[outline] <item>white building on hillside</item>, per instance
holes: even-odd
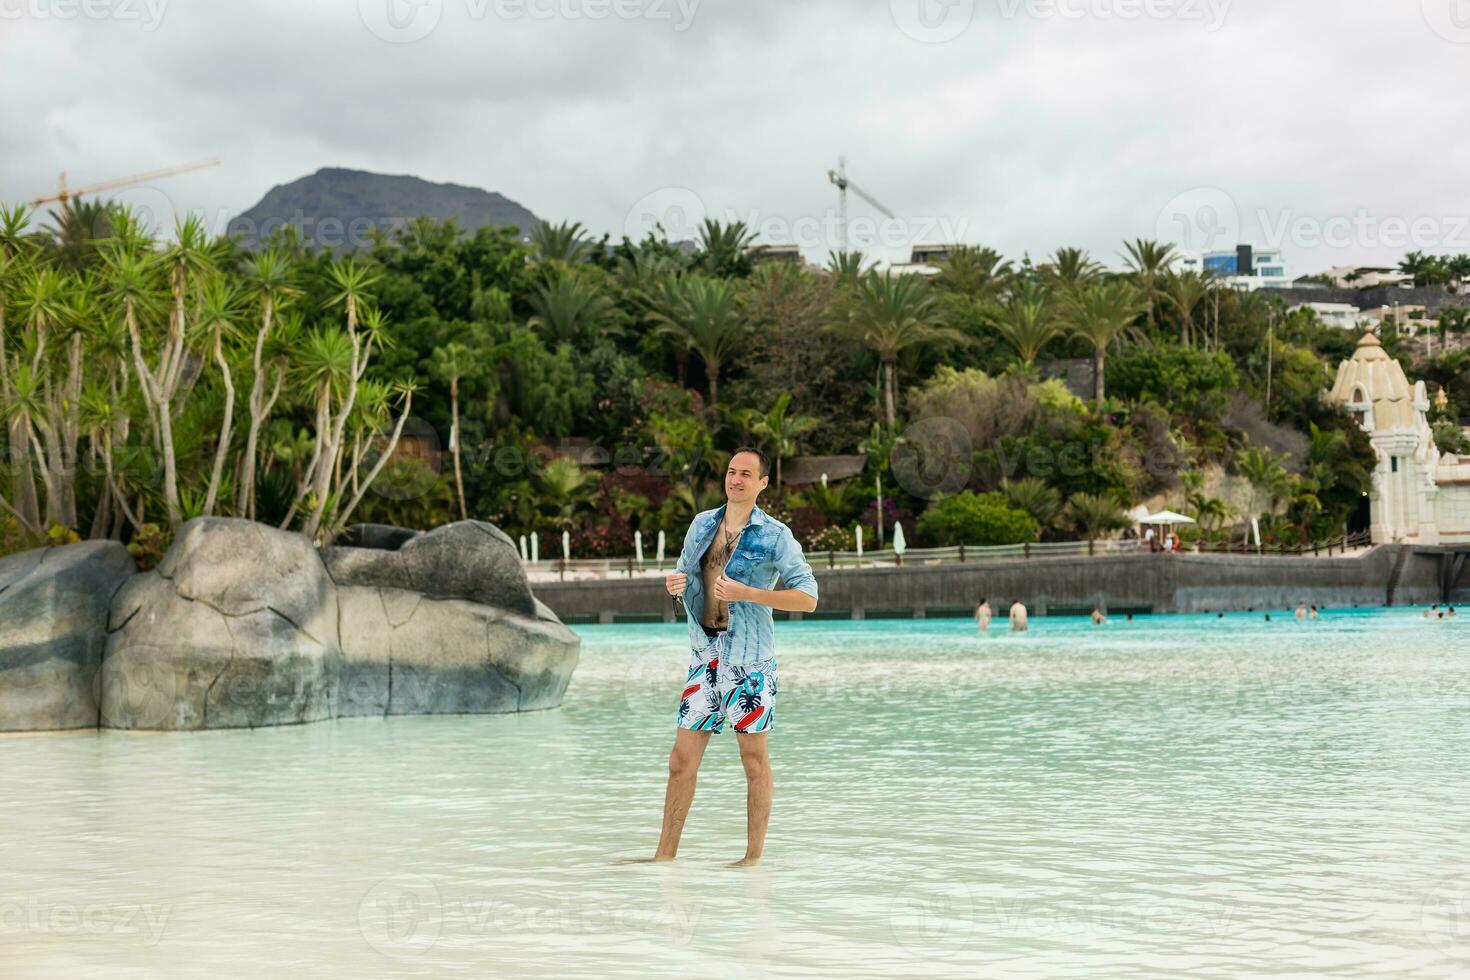
[[[1410,385],[1400,364],[1385,353],[1376,335],[1364,333],[1353,356],[1342,363],[1328,399],[1348,407],[1368,433],[1377,457],[1370,493],[1370,527],[1373,543],[1407,542],[1427,545],[1470,543],[1470,458],[1440,453],[1427,420],[1430,403],[1423,381]]]
[[[1185,272],[1190,271],[1211,276],[1217,281],[1241,291],[1253,291],[1264,288],[1287,288],[1293,283],[1280,249],[1258,249],[1251,245],[1241,244],[1230,250],[1214,251],[1198,255],[1181,254],[1173,264],[1177,271]]]
[[[1364,318],[1359,307],[1346,303],[1311,302],[1298,304],[1289,308],[1288,312],[1295,312],[1302,309],[1311,309],[1323,325],[1347,329],[1360,329],[1363,324],[1360,323]]]

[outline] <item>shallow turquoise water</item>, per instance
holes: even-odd
[[[1030,634],[980,636],[966,620],[778,623],[782,689],[772,744],[777,795],[765,865],[750,871],[724,867],[744,850],[743,780],[731,734],[715,736],[676,865],[616,864],[654,848],[675,704],[687,656],[682,625],[583,627],[584,657],[562,710],[521,716],[358,720],[284,729],[192,735],[61,734],[0,739],[0,976],[10,977],[672,975],[1299,976],[1466,976],[1470,959],[1470,618],[1440,624],[1403,611],[1333,612],[1315,623],[1274,616],[1145,617],[1095,628],[1080,620],[1034,620]]]

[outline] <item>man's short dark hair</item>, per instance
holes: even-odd
[[[769,458],[761,449],[753,447],[742,447],[735,450],[731,455],[731,460],[735,456],[744,453],[754,454],[758,457],[760,465],[760,471],[759,475],[762,477],[768,477],[771,469],[771,463]]]

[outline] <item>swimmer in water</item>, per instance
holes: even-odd
[[[993,613],[987,598],[982,597],[975,611],[975,621],[980,632],[984,633],[988,633],[989,626],[993,617]]]

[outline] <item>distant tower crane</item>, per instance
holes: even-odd
[[[59,190],[57,194],[38,198],[29,202],[29,206],[33,208],[59,201],[64,209],[71,200],[85,195],[143,183],[164,177],[220,165],[219,157],[202,161],[143,173],[135,174],[74,189],[68,187],[65,172],[60,173],[58,181]]]
[[[840,248],[843,253],[848,252],[848,221],[847,194],[849,190],[888,218],[897,220],[897,216],[889,209],[847,178],[845,167],[845,157],[839,157],[838,167],[827,171],[828,180],[839,190],[839,210]]]

